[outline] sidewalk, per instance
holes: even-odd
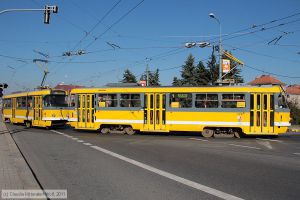
[[[0,200],[1,198],[1,193],[2,189],[40,189],[40,188],[32,173],[26,163],[20,152],[13,140],[6,126],[2,121],[0,113]]]

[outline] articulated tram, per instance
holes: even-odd
[[[34,126],[35,127],[48,127],[67,124],[68,119],[69,109],[66,99],[66,95],[65,91],[59,90],[47,89],[29,92],[25,92],[7,95],[3,96],[3,120],[7,122],[24,124],[28,127]]]
[[[205,137],[212,137],[218,134],[224,134],[238,137],[242,134],[251,135],[276,135],[286,133],[290,124],[290,111],[287,105],[282,88],[278,86],[263,86],[259,87],[251,86],[225,86],[221,87],[116,87],[88,88],[72,89],[71,95],[73,110],[70,109],[69,124],[76,129],[93,130],[98,130],[105,134],[114,131],[120,131],[127,134],[133,134],[137,131],[146,132],[162,132],[185,131],[199,132]]]

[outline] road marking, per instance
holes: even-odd
[[[187,138],[191,140],[204,141],[208,141],[208,140],[196,138]]]
[[[53,132],[61,135],[66,135],[64,133],[53,130],[50,130]]]
[[[187,179],[178,176],[173,174],[156,168],[146,164],[137,161],[126,157],[121,155],[105,149],[97,146],[92,146],[90,147],[101,152],[129,163],[149,171],[175,181],[183,184],[201,191],[223,199],[232,200],[241,200],[243,199],[232,195],[213,188],[209,187]]]
[[[83,144],[91,147],[92,148],[106,154],[124,161],[154,173],[160,175],[164,177],[180,183],[193,188],[212,195],[218,197],[222,199],[231,200],[243,200],[243,199],[227,193],[221,191],[204,185],[198,183],[181,177],[176,175],[159,169],[151,166],[132,159],[126,157],[121,155],[105,149],[97,146],[90,146],[92,144],[88,143],[83,143]],[[74,139],[76,138],[71,138]]]
[[[239,145],[234,144],[230,144],[228,145],[234,146],[246,148],[256,149],[260,150],[261,148],[249,146]]]
[[[257,138],[255,139],[259,140],[270,141],[274,142],[278,142],[282,143],[282,141],[278,140],[271,139]]]
[[[71,139],[75,140],[79,140],[79,139],[75,137],[71,137]]]
[[[83,143],[84,145],[91,146],[91,144],[89,143]]]
[[[294,153],[292,154],[299,155],[300,155],[300,153]]]
[[[85,141],[82,140],[77,140],[77,142],[81,143]]]

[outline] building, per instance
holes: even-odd
[[[286,86],[286,91],[288,95],[288,100],[289,102],[293,102],[296,103],[297,106],[300,110],[300,85],[291,85],[287,87]]]
[[[246,84],[255,86],[268,85],[281,85],[283,86],[287,85],[276,78],[270,75],[262,75],[256,78],[252,81]]]

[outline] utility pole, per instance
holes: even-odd
[[[149,86],[149,67],[147,63],[146,70],[146,86]]]
[[[220,20],[216,17],[214,13],[209,13],[209,16],[217,21],[219,25],[219,80],[218,78],[219,85],[222,85],[222,56],[223,52],[222,45],[222,33],[221,24]]]
[[[50,6],[46,5],[44,8],[40,9],[7,9],[0,11],[0,15],[4,13],[11,12],[20,12],[37,11],[44,11],[44,22],[45,24],[49,24],[50,20],[50,15],[51,11],[53,13],[58,13],[58,6]]]

